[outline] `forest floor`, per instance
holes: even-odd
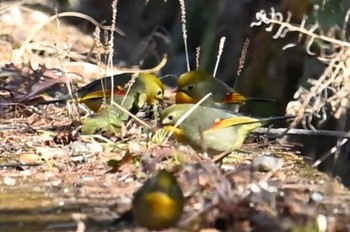
[[[278,141],[251,135],[242,148],[242,152],[235,153],[220,163],[172,140],[160,143],[148,130],[132,120],[122,128],[122,135],[82,135],[80,118],[65,107],[53,105],[39,106],[34,103],[40,99],[48,99],[42,92],[54,92],[61,89],[68,77],[59,73],[70,73],[72,78],[81,85],[110,72],[104,67],[83,62],[80,54],[88,53],[93,41],[91,36],[83,34],[73,27],[60,24],[59,31],[55,20],[40,27],[49,17],[39,12],[19,6],[11,7],[0,4],[0,138],[0,231],[148,231],[129,220],[113,226],[113,221],[130,208],[133,194],[148,177],[155,175],[160,168],[165,168],[174,172],[187,199],[183,215],[177,226],[166,231],[350,231],[350,191],[335,180],[304,163],[303,156],[291,145],[281,145]]]

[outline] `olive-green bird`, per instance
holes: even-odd
[[[181,189],[174,175],[166,170],[162,169],[156,176],[149,178],[138,191],[134,195],[132,203],[132,212],[133,218],[138,225],[155,230],[160,230],[175,226],[179,220],[182,214],[185,202],[185,199]]]
[[[132,74],[124,74],[114,75],[114,89],[113,98],[116,103],[120,104],[125,108],[129,110],[136,109],[136,111],[147,103],[157,103],[163,100],[164,92],[164,88],[163,84],[155,75],[146,73],[140,73],[131,86]],[[107,103],[110,101],[112,85],[112,76],[108,76],[92,82],[84,86],[77,91],[78,98],[77,101],[84,104],[94,111],[97,112],[104,101]],[[49,104],[59,102],[63,102],[71,100],[71,96],[68,94],[62,96],[58,99],[42,102],[39,104]],[[129,92],[128,90],[128,85],[131,85]]]
[[[258,98],[249,98],[242,95],[238,93],[232,88],[219,79],[212,76],[204,71],[200,70],[196,70],[187,72],[181,75],[178,80],[178,88],[176,94],[176,103],[196,103],[209,93],[213,94],[203,102],[202,105],[203,106],[213,107],[221,109],[225,109],[234,111],[238,111],[240,105],[244,104],[248,101],[267,101],[271,102],[272,100],[268,99]]]
[[[197,148],[205,148],[210,150],[222,152],[225,151],[233,151],[239,149],[250,132],[255,129],[262,126],[265,123],[269,121],[289,118],[291,117],[286,116],[266,118],[261,119],[234,114],[221,109],[198,106],[178,127],[174,127],[179,119],[195,105],[192,104],[176,104],[165,109],[161,116],[161,123],[164,129],[169,132],[173,131],[176,138],[181,142],[189,144]]]

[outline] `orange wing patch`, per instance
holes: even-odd
[[[89,93],[83,97],[82,96],[81,101],[83,101],[91,99],[96,99],[100,98],[109,97],[111,96],[111,90],[98,90],[100,91],[96,91]],[[123,96],[127,93],[126,92],[123,88],[121,90],[119,85],[115,90],[114,92],[114,96]]]
[[[114,96],[122,96],[126,95],[127,91],[123,86],[118,85],[115,89],[114,92]]]
[[[245,104],[245,103],[248,99],[244,96],[240,94],[235,92],[236,93],[227,93],[227,94],[224,100],[224,103],[236,103]]]
[[[244,124],[253,123],[259,122],[259,120],[254,118],[246,117],[233,117],[231,118],[221,119],[217,119],[213,125],[209,130],[213,130],[225,128]]]
[[[100,91],[96,91],[88,93],[88,94],[81,98],[82,101],[92,99],[103,98],[104,96],[109,97],[111,95],[111,91],[109,90],[98,90]]]

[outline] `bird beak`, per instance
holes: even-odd
[[[179,91],[180,92],[176,92],[175,100],[177,104],[180,103],[190,103],[194,104],[198,102],[199,101],[197,101],[191,97],[186,94],[186,93]]]
[[[169,125],[163,125],[163,127],[162,127],[165,131],[169,133],[173,131],[173,136],[174,136],[179,140],[177,141],[184,142],[186,141],[185,136],[183,132],[180,128],[174,128],[173,126]]]

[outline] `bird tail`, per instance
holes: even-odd
[[[276,116],[264,118],[259,119],[260,122],[270,122],[275,121],[286,120],[293,119],[297,116],[293,115],[287,115],[285,116]]]
[[[273,99],[265,98],[257,98],[253,97],[255,98],[251,97],[249,97],[245,100],[248,101],[252,101],[265,102],[269,102],[274,103],[277,102]]]
[[[258,119],[259,123],[261,123],[262,126],[267,125],[265,124],[270,123],[278,121],[286,121],[292,119],[293,119],[297,116],[292,115],[288,115],[286,116],[275,116],[271,117],[261,118]]]
[[[36,103],[36,104],[41,105],[45,105],[59,103],[63,103],[67,102],[67,101],[72,99],[70,95],[63,95],[59,97],[60,98],[50,100],[42,101]]]
[[[212,129],[218,129],[230,126],[238,126],[248,124],[255,124],[258,126],[257,127],[265,125],[267,123],[273,122],[274,121],[278,121],[292,119],[296,117],[294,116],[279,116],[264,118],[255,118],[243,116],[237,116],[239,117],[235,117],[218,120],[211,128]]]

